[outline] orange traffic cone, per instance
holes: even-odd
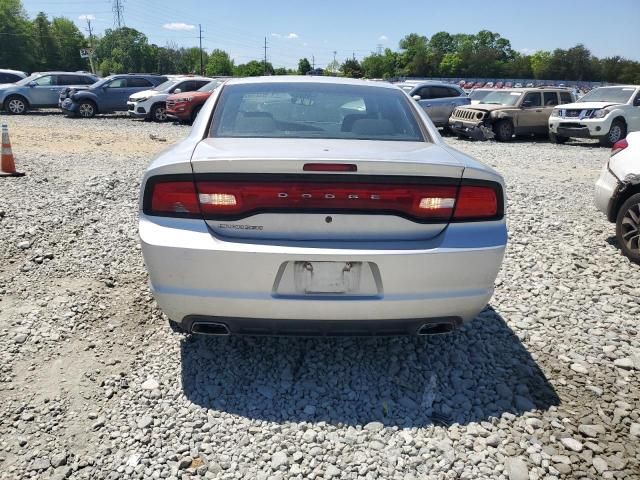
[[[8,126],[3,124],[2,127],[2,139],[1,152],[0,173],[0,177],[7,176],[22,176],[25,174],[16,171],[15,166],[14,158],[11,147],[8,130]]]

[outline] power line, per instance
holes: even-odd
[[[91,23],[91,19],[87,16],[86,15],[87,27],[88,25],[89,41],[90,46],[89,57],[89,61],[92,73],[96,74],[95,73],[95,69],[93,61],[94,49],[93,39],[93,35]]]
[[[202,39],[202,28],[200,23],[199,26],[199,39],[200,59],[200,75],[204,74],[203,58]]]
[[[124,11],[123,0],[114,0],[113,3],[114,23],[114,27],[120,28],[125,25],[124,18]]]
[[[264,74],[267,75],[267,38],[265,35],[264,40]]]

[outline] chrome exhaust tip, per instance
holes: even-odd
[[[222,323],[204,322],[194,322],[191,328],[191,332],[189,333],[195,334],[215,336],[226,336],[230,335],[230,331],[226,325]]]

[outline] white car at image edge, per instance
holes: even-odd
[[[640,263],[640,132],[633,132],[613,146],[610,158],[603,168],[596,184],[595,197],[595,202],[598,209],[606,214],[608,221],[616,223],[616,239],[623,253],[633,261]]]
[[[573,137],[598,139],[602,145],[610,147],[619,140],[625,137],[629,132],[640,131],[640,86],[622,86],[600,87],[589,92],[574,103],[560,105],[553,110],[548,120],[550,141],[557,143],[563,143]]]
[[[205,77],[183,76],[170,76],[166,82],[164,82],[152,89],[138,92],[130,96],[127,102],[129,116],[148,119],[159,122],[167,121],[166,106],[166,101],[169,96],[177,93],[193,91],[197,90],[211,81],[213,79]]]
[[[146,172],[141,185],[139,235],[154,298],[173,324],[191,333],[270,335],[381,335],[446,333],[477,316],[491,298],[507,242],[503,178],[493,169],[445,144],[425,112],[404,92],[391,84],[325,77],[288,77],[235,78],[214,91],[203,107],[188,137],[157,156]]]

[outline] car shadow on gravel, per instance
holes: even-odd
[[[439,424],[479,422],[509,412],[516,414],[535,409],[544,410],[559,403],[559,397],[536,362],[500,315],[489,307],[467,326],[448,336],[413,338],[325,338],[185,337],[180,344],[183,392],[190,401],[204,408],[226,412],[251,419],[280,422],[323,421],[335,424],[360,425],[377,420],[389,426],[416,427]]]

